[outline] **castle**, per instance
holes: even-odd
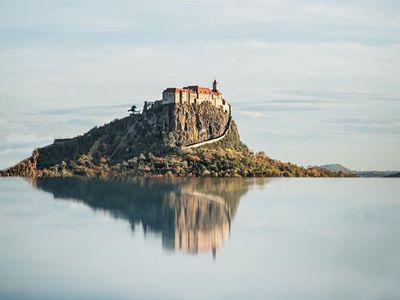
[[[194,86],[189,86],[181,88],[168,88],[163,91],[162,96],[162,100],[158,100],[154,102],[145,102],[144,110],[148,109],[154,105],[158,106],[159,105],[170,104],[174,103],[189,104],[200,104],[206,101],[208,101],[214,105],[214,106],[222,108],[223,111],[230,114],[231,112],[230,104],[226,101],[222,94],[217,88],[217,82],[218,81],[214,80],[212,90],[206,87]]]

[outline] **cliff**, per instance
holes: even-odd
[[[158,176],[162,175],[179,176],[220,176],[229,177],[252,176],[335,176],[339,174],[315,167],[307,169],[292,164],[273,160],[262,153],[253,153],[241,141],[236,124],[228,113],[208,102],[197,105],[177,104],[156,105],[140,113],[134,113],[122,119],[117,119],[100,127],[96,127],[84,134],[73,138],[55,140],[53,144],[34,150],[33,155],[15,166],[0,172],[1,176],[50,177],[63,177],[76,175],[105,177],[110,176]],[[213,142],[206,145],[200,144],[206,141]]]
[[[176,151],[177,147],[203,141],[220,136],[224,131],[228,123],[229,115],[206,101],[200,105],[174,104],[161,105],[145,111],[141,114],[133,114],[120,120],[116,120],[101,127],[94,128],[84,135],[69,139],[57,140],[51,145],[38,149],[37,167],[40,169],[52,166],[63,161],[75,160],[82,155],[89,155],[98,163],[102,157],[106,157],[114,164],[141,154],[151,153],[155,155],[164,155]]]

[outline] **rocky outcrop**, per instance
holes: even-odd
[[[184,146],[195,143],[201,142],[221,136],[224,132],[228,124],[229,118],[230,117],[228,113],[224,113],[221,108],[218,108],[208,102],[203,103],[203,104],[196,106],[185,104],[178,105],[175,110],[175,127],[174,129],[177,135],[177,143]]]
[[[0,176],[11,176],[32,177],[36,177],[37,175],[37,162],[39,154],[39,150],[35,149],[32,154],[32,156],[22,161],[16,165],[6,170],[2,171],[0,171]]]
[[[101,127],[96,127],[83,135],[68,139],[57,139],[53,144],[37,149],[37,165],[39,169],[50,167],[65,162],[78,159],[82,155],[90,155],[98,163],[103,156],[109,158],[110,162],[114,164],[141,154],[152,153],[158,155],[162,155],[176,151],[179,146],[198,142],[217,137],[223,133],[228,121],[229,115],[207,102],[200,105],[191,105],[183,104],[158,106],[146,111],[142,114],[133,114],[120,120],[116,120]],[[25,162],[20,168],[26,167]]]
[[[216,107],[207,101],[199,105],[175,104],[159,105],[145,111],[141,114],[133,114],[122,119],[117,119],[110,123],[100,127],[96,127],[84,134],[70,139],[56,139],[53,144],[35,150],[32,156],[22,161],[17,165],[2,172],[2,176],[24,176],[35,177],[37,170],[49,169],[55,166],[64,166],[69,162],[78,160],[84,156],[89,156],[96,165],[100,164],[102,160],[106,159],[108,163],[112,165],[142,154],[152,153],[159,156],[177,152],[181,146],[200,142],[217,137],[224,133],[230,116],[220,108]]]
[[[295,165],[271,159],[263,153],[253,153],[241,141],[236,124],[229,114],[207,102],[198,105],[178,104],[156,105],[140,114],[132,114],[125,118],[114,121],[101,127],[96,127],[84,134],[70,139],[57,139],[53,144],[35,150],[30,158],[24,160],[15,166],[1,172],[1,176],[48,177],[66,177],[75,175],[93,177],[178,176],[186,177],[197,176],[228,177],[307,176],[346,176],[315,167],[306,169]],[[190,148],[194,144],[201,147]],[[203,143],[208,141],[213,143]]]

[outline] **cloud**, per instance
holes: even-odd
[[[334,90],[358,91],[381,94],[387,98],[399,94],[398,83],[400,65],[399,46],[375,47],[352,44],[328,44],[324,43],[312,44],[288,43],[275,44],[257,41],[239,42],[221,42],[200,43],[166,44],[134,46],[82,47],[69,49],[59,48],[31,48],[3,50],[0,59],[1,70],[0,75],[0,95],[3,100],[23,102],[25,106],[42,105],[41,109],[54,109],[58,107],[98,105],[113,105],[159,99],[163,87],[193,83],[208,85],[214,77],[221,78],[221,87],[233,103],[246,99],[263,100],[268,93],[290,89],[298,92],[316,96],[326,91],[325,97],[336,97],[339,95],[329,95],[329,91]],[[320,87],[318,91],[311,90],[316,86]]]
[[[3,136],[3,144],[11,144],[23,142],[27,142],[30,143],[36,141],[38,138],[38,136],[34,134],[15,133],[10,133],[7,135]]]
[[[325,99],[308,99],[295,98],[291,99],[277,99],[265,100],[264,104],[265,103],[274,104],[306,104],[304,105],[313,104],[320,104]]]
[[[241,117],[255,119],[262,118],[263,116],[264,115],[260,112],[250,111],[240,111],[240,110],[235,113]]]
[[[106,44],[110,41],[117,42],[131,42],[178,41],[235,40],[258,39],[278,42],[287,41],[301,41],[316,42],[336,40],[340,42],[356,41],[360,43],[394,43],[399,41],[398,33],[399,19],[398,9],[393,9],[389,2],[363,1],[361,6],[358,1],[336,2],[328,1],[321,2],[305,0],[300,1],[280,0],[270,1],[250,0],[245,2],[228,0],[210,1],[211,0],[185,2],[179,1],[134,1],[118,0],[112,2],[106,1],[80,1],[56,2],[49,0],[40,0],[33,2],[25,1],[23,6],[17,0],[4,4],[0,14],[0,29],[6,33],[11,33],[20,37],[19,41],[33,42],[29,35],[34,36],[36,41],[44,42],[51,41],[66,44],[84,43],[85,40],[94,43]],[[9,35],[4,35],[8,43],[15,43],[16,39]]]
[[[268,99],[257,101],[245,101],[236,103],[235,108],[236,112],[243,116],[251,116],[251,113],[253,113],[252,117],[261,117],[266,115],[265,112],[269,112],[273,113],[280,112],[311,112],[315,111],[328,110],[336,107],[340,105],[347,105],[340,101],[329,99],[322,99],[310,97],[311,98],[296,98],[288,99],[290,98],[280,99]]]
[[[306,89],[308,90],[302,89],[304,90],[287,90],[281,92],[286,94],[299,97],[300,96],[309,98],[307,99],[301,99],[298,101],[306,101],[310,102],[313,101],[318,102],[326,100],[331,101],[341,102],[352,101],[387,102],[394,102],[400,103],[400,94],[390,95],[386,95],[381,93],[367,92],[351,90],[332,90]]]
[[[117,105],[92,106],[80,107],[57,108],[52,109],[44,110],[38,113],[39,115],[43,114],[44,115],[71,115],[75,116],[84,114],[92,116],[99,116],[110,115],[110,111],[115,111],[119,112],[123,110],[127,111],[131,106],[133,104],[119,104]]]
[[[283,112],[308,111],[316,111],[326,109],[328,108],[327,105],[319,104],[304,104],[300,103],[290,104],[281,103],[283,104],[275,103],[271,103],[265,102],[263,103],[250,103],[252,104],[247,103],[246,106],[247,112],[252,111],[256,113],[263,112],[275,112],[279,111]],[[260,113],[259,117],[263,115],[261,114]],[[239,107],[239,113],[240,111],[240,105]]]
[[[359,132],[367,134],[377,134],[381,135],[386,134],[397,136],[400,134],[400,118],[381,118],[355,117],[334,117],[326,120],[327,123],[332,123],[341,126],[345,128],[346,132]]]

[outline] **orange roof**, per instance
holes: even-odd
[[[194,86],[186,86],[188,87],[184,87],[184,89],[189,89],[195,91],[196,93],[207,94],[211,94],[211,90],[210,89],[206,87]]]
[[[223,95],[218,91],[213,91],[210,89],[206,87],[194,86],[186,86],[188,87],[178,88],[168,88],[163,91],[164,94],[164,92],[169,93],[180,93],[178,92],[187,93],[208,94],[221,95]]]

